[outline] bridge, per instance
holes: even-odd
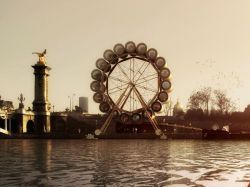
[[[5,113],[1,112],[0,115],[0,119],[3,119],[4,121],[4,125],[1,125],[0,128],[0,134],[11,135],[11,132],[8,130],[11,129],[11,121],[10,119],[8,124],[8,117],[6,116],[9,116]]]

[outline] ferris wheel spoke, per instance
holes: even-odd
[[[143,80],[140,82],[136,83],[136,85],[139,85],[146,82],[159,78],[157,76],[155,77],[149,78],[149,76],[147,77],[139,80]]]
[[[110,79],[121,82],[128,84],[129,82],[126,81],[122,79],[116,77],[110,76],[109,77]]]
[[[110,92],[111,88],[109,91],[108,94],[111,95],[121,91],[125,89],[126,87],[124,86],[128,86],[126,85],[123,86],[125,87],[118,87],[112,88],[114,91],[112,92]],[[114,89],[118,89],[116,90]]]
[[[134,58],[130,59],[129,60],[129,67],[125,67],[130,73],[130,81],[132,78],[132,73],[134,73]],[[123,67],[125,66],[120,65]]]
[[[138,70],[134,76],[133,74],[133,79],[138,75],[138,72],[139,74],[141,70],[144,65],[145,65],[146,61],[145,60]],[[133,66],[133,70],[134,72],[134,68]],[[133,63],[134,65],[134,60]],[[134,82],[135,81],[133,81],[133,82]]]
[[[129,77],[131,81],[131,72],[132,74],[131,67],[131,58],[129,61],[129,68],[130,66],[129,70],[130,68],[129,74],[130,72],[130,77]]]
[[[127,75],[130,80],[130,76],[128,72],[132,71],[130,67],[130,65],[125,65],[122,63],[119,64],[119,65],[122,69]],[[131,59],[128,60],[131,61]],[[119,74],[121,73],[120,71]],[[121,70],[121,69],[120,68],[120,70]]]
[[[150,91],[154,93],[157,93],[158,90],[155,90],[147,87],[145,86],[137,85],[135,86],[145,90]]]
[[[135,73],[135,62],[133,57],[133,62],[132,60],[133,64],[132,69],[129,70],[132,71],[133,76],[132,80],[134,83]],[[130,58],[130,60],[131,60],[131,59]]]
[[[145,76],[147,77],[143,76],[144,79],[147,78],[154,76],[158,77],[158,73],[157,72],[152,74]],[[140,80],[139,78],[138,82]]]
[[[130,80],[128,76],[119,63],[117,65],[120,70],[127,79],[129,82]]]
[[[130,110],[132,111],[136,109],[138,100],[135,98],[135,96],[134,89],[130,95]]]
[[[130,71],[132,75],[131,79],[130,79],[133,83],[135,79],[135,68],[136,70],[135,65],[135,61],[133,57],[132,59],[129,60],[132,61],[132,66],[130,67]]]
[[[111,92],[107,93],[110,95],[112,95],[118,92],[120,92],[126,88],[121,89],[123,88],[119,88],[118,90]]]
[[[122,104],[120,108],[123,109],[123,108],[127,101],[133,89],[133,87],[131,87],[127,95],[125,95],[124,102],[123,100]]]
[[[137,97],[136,101],[138,101],[141,105],[143,107],[147,106],[147,103],[144,98],[139,92],[136,88],[135,86],[134,91],[136,97]],[[142,100],[143,102],[144,103],[141,102]],[[145,106],[143,105],[146,104]]]
[[[151,84],[153,83],[148,81],[145,83],[139,85],[144,86],[146,87],[149,88],[153,89],[151,88],[155,88],[155,85]],[[158,91],[158,88],[155,89]]]
[[[121,85],[117,85],[117,86],[110,89],[108,90],[111,91],[118,89],[123,89],[127,87],[124,87],[128,84],[123,84]]]
[[[138,78],[137,77],[136,81],[133,82],[136,83],[140,78],[148,67],[149,65],[149,63],[147,63],[147,64],[143,71],[141,73],[140,70],[138,71],[140,74]]]
[[[129,111],[134,111],[137,107],[138,103],[138,99],[136,98],[135,98],[134,94],[134,90],[133,88],[135,87],[131,87],[127,95],[126,93],[125,95],[122,102],[121,102],[122,104],[120,108],[123,109],[125,106],[128,110],[129,108]]]

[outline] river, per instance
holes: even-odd
[[[107,186],[181,186],[234,187],[247,186],[250,181],[250,141],[213,141],[191,140],[79,140],[41,140],[37,139],[15,140],[6,140],[0,139],[0,186]]]

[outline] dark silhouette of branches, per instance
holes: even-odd
[[[221,90],[214,90],[214,104],[215,106],[218,110],[220,114],[227,114],[232,111],[233,111],[235,107],[234,104],[228,96],[227,96],[225,91]]]
[[[212,89],[209,87],[205,87],[200,90],[192,93],[190,97],[189,96],[188,107],[189,109],[193,109],[197,110],[198,109],[202,109],[204,112],[205,110],[208,115],[209,111],[209,104],[211,101],[211,97]]]

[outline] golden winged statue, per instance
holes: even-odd
[[[32,54],[37,54],[39,58],[39,61],[38,62],[42,64],[45,64],[45,61],[46,49],[41,53],[37,52],[33,52]]]

